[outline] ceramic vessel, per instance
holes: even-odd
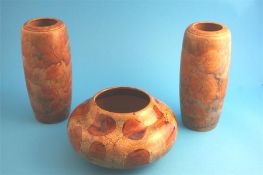
[[[22,26],[22,50],[24,70],[27,88],[33,110],[37,119],[42,122],[47,123],[55,123],[64,120],[69,114],[71,102],[71,59],[70,54],[69,41],[65,24],[60,19],[46,18],[36,18],[28,21]]]
[[[71,142],[76,151],[83,155],[93,163],[100,166],[111,168],[125,169],[143,165],[150,163],[164,155],[171,147],[177,135],[177,124],[176,119],[171,109],[163,103],[141,90],[129,87],[113,87],[101,91],[94,96],[78,106],[71,115],[68,124],[68,134]]]
[[[185,126],[191,129],[199,131],[205,131],[213,129],[217,125],[222,108],[227,86],[230,61],[231,39],[231,34],[227,27],[223,25],[211,22],[198,22],[190,25],[185,32],[182,50],[180,78],[180,96],[182,119]]]

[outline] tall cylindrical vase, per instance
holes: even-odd
[[[37,119],[42,122],[47,123],[55,123],[66,119],[70,111],[71,102],[72,70],[68,35],[64,22],[58,19],[50,18],[37,18],[27,21],[22,28],[22,50],[24,70],[27,88],[33,110]]]
[[[198,22],[190,25],[185,32],[182,50],[180,76],[180,97],[181,109],[183,124],[190,129],[200,131],[205,131],[213,129],[217,125],[223,104],[227,86],[230,62],[231,42],[231,35],[226,26],[211,22]]]

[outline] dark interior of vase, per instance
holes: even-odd
[[[37,19],[30,22],[30,25],[38,27],[44,27],[53,25],[57,23],[57,20],[53,19],[44,18],[42,19]]]
[[[218,31],[222,29],[223,27],[221,25],[214,23],[199,23],[195,25],[195,28],[199,29],[197,30],[208,31]]]
[[[97,96],[95,100],[97,105],[101,108],[110,112],[121,113],[127,113],[139,111],[149,104],[150,100],[149,96],[143,92],[136,89],[128,88],[113,88],[115,89],[110,89],[103,92]]]

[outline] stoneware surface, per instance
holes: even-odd
[[[229,30],[226,26],[212,22],[197,22],[192,24],[186,29],[183,42],[181,59],[180,80],[180,97],[182,118],[185,126],[193,130],[204,131],[210,130],[216,127],[222,108],[227,86],[231,52],[231,35]]]
[[[175,116],[170,108],[160,101],[149,95],[145,92],[141,90],[129,87],[113,87],[101,91],[94,96],[78,106],[71,115],[68,124],[68,132],[70,140],[75,150],[89,159],[93,163],[105,167],[123,169],[144,165],[150,163],[164,155],[171,147],[176,137],[178,128]]]
[[[22,52],[24,69],[26,84],[32,107],[36,117],[40,121],[46,123],[55,123],[63,120],[68,116],[71,103],[71,88],[72,70],[69,43],[69,41],[65,24],[60,20],[52,18],[37,18],[27,21],[22,28]]]

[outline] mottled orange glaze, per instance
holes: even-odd
[[[87,157],[92,163],[105,167],[122,169],[135,167],[150,163],[164,155],[172,146],[176,137],[178,128],[176,120],[172,110],[160,101],[155,99],[145,92],[138,89],[127,87],[114,87],[102,91],[98,93],[92,98],[81,104],[74,110],[70,117],[68,124],[68,134],[72,144],[77,151],[80,148],[80,153]],[[80,136],[73,132],[77,126],[82,126],[81,142],[79,147]],[[125,112],[126,109],[130,112]]]
[[[71,138],[72,138],[71,141],[71,142],[74,147],[74,149],[78,152],[80,151],[82,138],[82,127],[77,125],[74,127],[70,128],[69,132],[68,132]]]
[[[163,118],[163,114],[159,109],[157,106],[153,106],[153,109],[157,115],[157,116],[159,119]]]
[[[158,120],[158,122],[155,122],[154,127],[156,128],[160,128],[165,125],[169,124],[169,122],[168,122],[164,119],[160,119],[162,120]]]
[[[92,157],[91,158],[103,160],[105,158],[106,154],[106,149],[105,145],[100,142],[96,141],[94,142],[90,145],[88,156]]]
[[[100,115],[96,116],[94,122],[92,123],[88,129],[88,132],[93,135],[96,136],[101,136],[106,135],[113,131],[116,127],[116,123],[114,119],[111,117],[104,114],[98,114]]]
[[[168,145],[172,145],[173,141],[175,138],[177,134],[176,128],[174,126],[170,125],[169,133],[169,137],[167,138],[166,143]]]
[[[180,73],[180,96],[182,117],[184,125],[193,130],[204,131],[212,129],[216,126],[220,115],[225,94],[227,86],[228,75],[230,62],[231,38],[229,30],[224,25],[208,22],[204,22],[202,23],[194,23],[189,26],[185,32],[182,50],[181,66]]]
[[[55,123],[66,119],[69,113],[71,102],[71,70],[71,63],[69,43],[65,24],[61,20],[49,18],[38,18],[27,21],[22,28],[22,50],[24,70],[28,92],[33,110],[38,120],[45,123]]]
[[[215,100],[217,93],[217,82],[215,78],[211,75],[202,75],[197,73],[192,75],[190,80],[189,81],[189,96],[193,97],[192,98],[200,100],[200,102],[204,103],[205,104],[209,104],[214,100]]]
[[[150,160],[150,155],[149,151],[148,151],[144,149],[139,149],[134,151],[130,153],[129,153],[125,160],[125,164],[124,166],[128,168],[130,167],[139,166],[146,164],[148,164]]]
[[[219,85],[219,93],[220,91],[219,97],[220,99],[224,99],[225,95],[226,95],[226,91],[228,82],[228,79],[225,79],[221,81]]]
[[[72,113],[71,115],[75,117],[80,117],[89,112],[90,108],[90,106],[88,102],[89,102],[88,100],[84,102],[78,106],[77,107]]]
[[[142,139],[144,135],[147,128],[146,127],[144,124],[135,119],[130,119],[128,120],[124,123],[122,131],[124,136],[128,138],[133,140],[137,140]]]

